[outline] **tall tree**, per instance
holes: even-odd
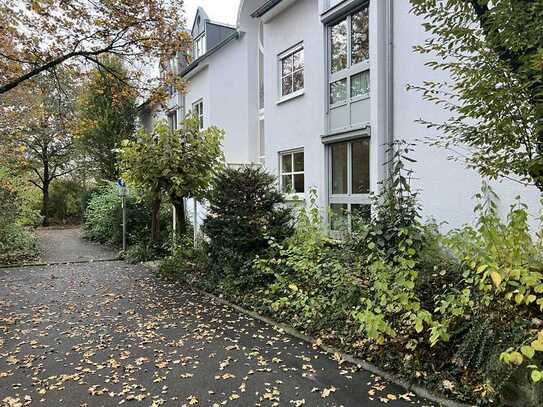
[[[523,0],[411,0],[414,13],[425,18],[425,28],[431,35],[427,41],[416,49],[421,53],[426,54],[433,60],[427,64],[434,69],[449,72],[451,82],[428,81],[416,88],[422,91],[426,100],[440,104],[449,110],[453,116],[445,122],[437,123],[423,117],[421,121],[429,127],[438,129],[443,134],[432,141],[436,145],[457,149],[469,148],[464,157],[468,165],[478,169],[482,175],[492,178],[512,176],[524,182],[534,184],[543,192],[543,1]]]
[[[135,140],[124,140],[121,152],[121,165],[125,178],[134,185],[143,189],[151,197],[153,210],[151,241],[158,242],[160,233],[159,227],[160,223],[159,214],[161,202],[161,194],[166,192],[176,209],[178,226],[177,230],[181,233],[185,231],[185,223],[183,198],[202,198],[205,194],[213,177],[222,166],[223,158],[221,147],[223,131],[213,127],[200,131],[198,117],[190,117],[183,122],[180,130],[171,130],[166,123],[162,122],[157,123],[152,134],[140,131]]]
[[[150,59],[165,60],[179,52],[186,53],[190,46],[190,36],[184,31],[183,0],[118,0],[114,1],[104,0],[89,1],[85,0],[0,0],[0,94],[6,93],[26,81],[45,71],[50,71],[62,64],[74,64],[83,62],[104,67],[98,57],[105,54],[113,54],[136,66]],[[139,88],[150,89],[153,85],[139,80]]]
[[[51,75],[41,75],[26,83],[19,93],[10,94],[0,100],[0,114],[4,113],[10,120],[2,130],[5,137],[2,143],[5,149],[21,152],[22,156],[2,162],[6,165],[10,165],[13,171],[22,170],[31,174],[30,182],[42,191],[42,212],[44,226],[49,225],[49,189],[52,181],[70,173],[75,170],[74,144],[70,127],[74,112],[74,107],[77,91],[77,86],[73,76],[73,72],[63,70],[55,73],[55,78]],[[61,94],[56,86],[56,81],[59,77],[65,85]]]
[[[128,74],[117,57],[103,57],[100,63],[109,68],[106,70],[100,66],[90,71],[88,80],[84,83],[79,102],[76,129],[78,140],[83,152],[99,177],[108,180],[114,180],[118,178],[117,155],[115,151],[120,145],[122,140],[130,138],[134,133],[137,114],[136,93],[132,87],[128,85]],[[113,76],[112,71],[118,73]]]

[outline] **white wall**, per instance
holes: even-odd
[[[311,188],[317,188],[320,200],[320,206],[324,207],[326,200],[324,184],[325,176],[325,167],[324,146],[320,140],[324,130],[324,105],[325,101],[324,90],[324,52],[325,48],[322,23],[320,22],[317,2],[313,0],[298,0],[295,4],[273,18],[264,25],[265,39],[265,123],[266,145],[266,166],[274,175],[279,175],[279,152],[303,147],[305,155],[305,186],[306,196]],[[304,46],[305,69],[304,74],[304,94],[294,99],[278,104],[280,80],[278,55],[302,41]]]
[[[209,119],[208,125],[215,125],[225,130],[224,150],[228,163],[247,163],[251,161],[249,135],[248,100],[240,95],[247,94],[249,85],[244,76],[240,74],[240,68],[245,66],[244,38],[240,40],[234,40],[209,58],[209,67],[208,72],[211,103],[208,103]]]
[[[419,93],[406,90],[407,84],[421,84],[423,80],[447,78],[445,73],[433,71],[423,65],[429,59],[413,52],[414,46],[422,43],[427,36],[421,24],[421,19],[409,13],[410,5],[409,0],[394,0],[394,135],[396,139],[416,140],[434,136],[437,130],[430,130],[414,122],[420,118],[439,122],[448,118],[450,114],[438,106],[423,101]],[[422,201],[424,214],[428,217],[434,216],[441,221],[447,221],[452,228],[474,220],[473,212],[474,202],[472,198],[480,189],[482,180],[475,170],[468,169],[461,163],[453,162],[447,159],[452,152],[419,143],[413,158],[419,160],[414,167],[417,179],[416,186],[422,190]],[[492,182],[491,185],[502,199],[499,208],[501,214],[506,214],[515,196],[520,195],[525,203],[529,204],[532,215],[532,225],[536,225],[540,195],[537,189],[525,187],[513,181],[505,180],[501,182]]]

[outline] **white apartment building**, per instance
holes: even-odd
[[[416,84],[445,75],[425,67],[425,58],[414,52],[412,47],[422,43],[427,36],[419,18],[410,14],[410,0],[241,0],[236,27],[210,20],[203,9],[199,8],[191,32],[194,41],[193,56],[190,60],[177,59],[168,66],[189,82],[187,95],[172,94],[166,107],[147,106],[142,112],[143,125],[149,129],[154,118],[167,116],[174,128],[190,110],[200,115],[202,128],[213,125],[225,130],[224,151],[227,162],[232,165],[260,163],[278,178],[279,186],[289,198],[307,200],[310,189],[316,189],[323,213],[354,213],[367,208],[370,191],[376,191],[386,174],[388,159],[385,146],[397,138],[413,142],[436,134],[415,122],[421,118],[437,121],[448,118],[448,113],[438,106],[423,101],[418,93],[406,90],[407,84]],[[451,153],[419,142],[414,153],[415,187],[421,191],[421,204],[426,217],[448,222],[451,228],[474,220],[472,196],[480,190],[482,181],[475,171],[448,159]],[[490,183],[501,198],[499,209],[504,215],[518,194],[530,206],[535,226],[539,207],[539,190],[511,181]]]

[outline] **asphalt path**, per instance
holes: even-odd
[[[114,252],[84,241],[76,229],[41,231],[44,262],[87,261],[83,263],[25,267],[0,270],[0,406],[116,406],[124,404],[138,406],[396,406],[430,406],[430,404],[368,372],[338,361],[303,342],[183,286],[162,281],[142,265],[130,265],[121,261],[99,261],[114,257]]]

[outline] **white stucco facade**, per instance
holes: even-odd
[[[180,73],[188,82],[188,93],[179,97],[180,118],[197,102],[204,101],[204,127],[214,125],[225,130],[224,151],[229,164],[263,164],[267,170],[278,177],[280,188],[291,182],[288,194],[307,199],[310,190],[315,188],[324,217],[328,214],[330,205],[354,211],[369,202],[369,190],[376,191],[386,174],[388,158],[385,145],[395,138],[418,143],[414,154],[415,186],[419,191],[424,215],[454,227],[474,220],[472,196],[481,189],[482,179],[475,171],[448,159],[452,152],[427,145],[419,141],[436,134],[417,123],[420,118],[435,121],[448,118],[448,114],[438,106],[423,101],[420,94],[406,89],[408,84],[416,84],[445,75],[424,66],[426,59],[412,50],[414,46],[422,43],[427,36],[419,18],[410,14],[410,0],[282,0],[241,0],[236,30],[223,27],[221,40],[208,46],[205,54],[181,69]],[[517,195],[528,204],[536,226],[540,195],[538,190],[509,180],[490,183],[500,197],[499,210],[504,215]],[[349,47],[365,42],[366,33],[356,36],[363,18],[369,20],[367,54],[360,60],[351,48],[338,69],[332,67],[333,31],[345,36]],[[299,69],[300,54],[303,66],[303,80],[301,85]],[[292,168],[282,165],[282,160],[290,160]],[[356,176],[364,179],[355,182]]]

